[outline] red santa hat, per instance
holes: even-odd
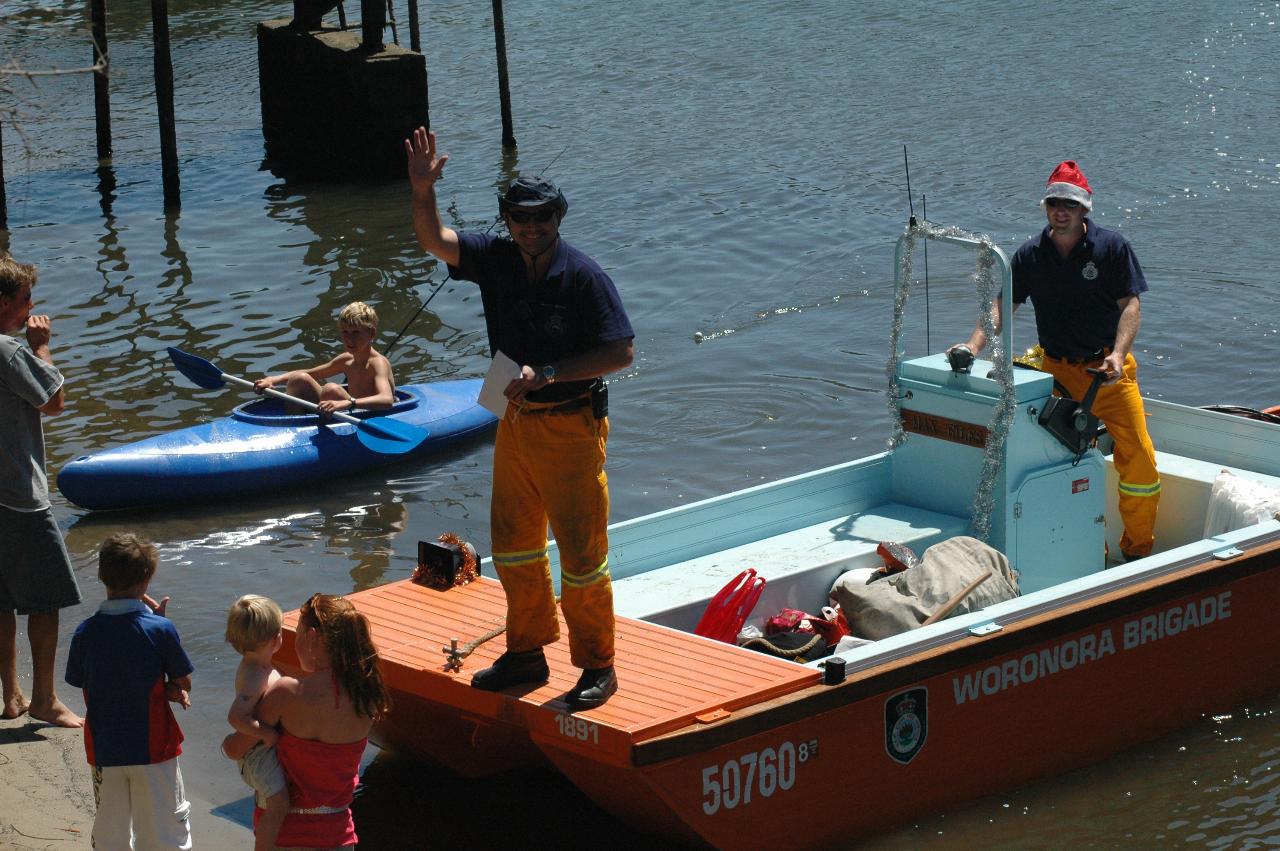
[[[1041,208],[1045,207],[1045,200],[1049,198],[1060,198],[1078,201],[1087,211],[1092,209],[1092,191],[1084,174],[1075,161],[1067,160],[1057,166],[1048,179],[1045,193],[1040,203]]]

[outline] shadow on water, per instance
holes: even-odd
[[[371,749],[351,806],[361,847],[380,850],[468,847],[509,847],[516,836],[535,847],[585,848],[606,845],[613,851],[647,851],[656,847],[679,848],[671,840],[646,835],[599,808],[558,772],[534,768],[481,779],[464,778],[437,766],[390,752]],[[246,827],[252,827],[253,798],[246,796],[211,809],[212,814]]]
[[[353,808],[362,847],[382,849],[419,849],[429,847],[511,847],[513,837],[522,837],[521,844],[549,845],[567,848],[606,847],[619,851],[673,847],[669,841],[646,836],[601,810],[563,776],[550,770],[530,769],[482,779],[465,779],[431,764],[383,751],[367,766]]]

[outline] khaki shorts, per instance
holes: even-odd
[[[266,799],[279,793],[287,788],[285,776],[278,760],[274,746],[269,747],[259,741],[238,761],[241,777],[255,792],[255,803],[260,807],[264,807]]]

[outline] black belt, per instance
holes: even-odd
[[[1044,352],[1046,356],[1058,360],[1077,365],[1101,361],[1107,356],[1108,352],[1106,348],[1102,348],[1092,353],[1087,354],[1063,353],[1058,353],[1045,348]]]
[[[527,401],[537,403],[555,403],[568,401],[577,398],[603,382],[599,378],[585,380],[558,382],[547,385],[529,394]]]
[[[520,416],[551,414],[565,414],[589,406],[591,402],[591,396],[588,394],[563,403],[547,407],[532,408],[526,407],[520,410]]]

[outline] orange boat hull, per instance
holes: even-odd
[[[1045,618],[1042,622],[851,678],[839,687],[817,686],[726,723],[723,731],[694,731],[636,747],[637,773],[705,843],[720,848],[830,846],[897,826],[919,815],[1074,769],[1197,721],[1206,712],[1229,707],[1273,688],[1280,678],[1274,601],[1280,598],[1280,554],[1274,545],[1252,565],[1264,570],[1219,584],[1209,576],[1148,590],[1146,605],[1132,609],[1130,598]],[[891,754],[891,701],[905,694],[915,699],[915,715],[926,718],[915,753]],[[764,754],[804,744],[806,759],[797,757],[790,789],[760,777]],[[604,779],[590,767],[556,762],[575,783],[602,802],[622,778]],[[728,730],[736,722],[745,730],[760,726],[761,731],[737,739]],[[1195,610],[1195,626],[1186,627],[1188,606]],[[609,807],[624,817],[625,802]],[[1179,595],[1177,585],[1195,589]]]
[[[469,676],[503,650],[500,637],[476,652],[461,671],[447,671],[442,651],[450,633],[477,634],[502,613],[501,591],[491,579],[440,594],[403,582],[351,596],[370,619],[397,708],[375,733],[378,743],[474,776],[548,762],[619,819],[674,841],[720,847],[814,847],[873,834],[931,811],[1085,765],[1273,688],[1280,679],[1274,600],[1280,599],[1280,545],[1273,539],[1230,559],[1209,558],[1168,570],[1164,575],[1078,602],[1051,606],[984,636],[968,634],[854,670],[839,684],[825,686],[816,670],[649,624],[619,618],[619,694],[600,709],[571,715],[560,697],[575,679],[564,641],[548,649],[553,681],[525,692],[493,694],[468,688]]]

